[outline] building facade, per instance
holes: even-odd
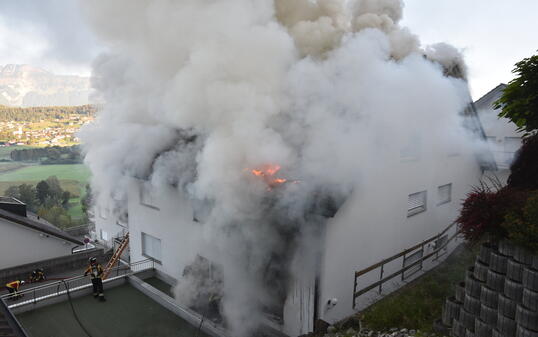
[[[500,181],[504,184],[507,180],[510,173],[510,166],[514,158],[522,143],[522,133],[517,131],[517,127],[514,123],[507,119],[498,117],[500,111],[494,107],[494,102],[498,100],[502,95],[503,91],[507,86],[504,84],[500,84],[475,102],[479,117],[483,126],[487,139],[488,146],[490,151],[493,155],[497,166],[497,170],[488,172],[489,175],[498,177]]]

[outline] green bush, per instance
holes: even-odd
[[[504,223],[502,225],[508,233],[508,236],[511,241],[517,245],[521,246],[535,253],[538,253],[538,191],[534,191],[527,200],[522,210],[513,210],[506,215]]]

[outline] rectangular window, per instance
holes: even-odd
[[[140,194],[140,204],[153,209],[160,210],[157,206],[155,194],[155,191],[152,186],[151,183],[145,181],[141,183]]]
[[[451,198],[452,184],[447,184],[438,187],[438,205],[446,204],[451,202]]]
[[[100,232],[101,240],[106,241],[108,241],[108,234],[105,230],[104,232],[101,228]]]
[[[426,190],[421,192],[415,193],[409,195],[408,198],[408,211],[407,216],[409,217],[425,211],[426,211],[427,207],[426,206],[426,200],[427,194]]]
[[[158,262],[162,262],[161,240],[152,236],[142,232],[141,234],[142,248],[142,254],[146,257],[154,259]]]

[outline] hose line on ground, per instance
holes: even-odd
[[[63,279],[62,281],[66,289],[67,294],[70,305],[74,316],[76,320],[82,329],[86,334],[88,337],[92,337],[92,336],[88,331],[84,325],[83,325],[78,316],[73,305],[72,300],[70,294],[69,286],[67,284]]]

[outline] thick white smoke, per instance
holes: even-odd
[[[309,215],[319,195],[337,200],[344,198],[363,181],[399,161],[403,145],[424,153],[445,151],[463,146],[466,141],[459,114],[469,99],[461,55],[453,47],[442,45],[421,48],[417,37],[398,24],[403,12],[401,0],[193,0],[171,1],[93,0],[82,5],[96,31],[108,47],[109,52],[95,61],[93,81],[106,103],[95,124],[82,131],[88,162],[93,174],[93,185],[99,203],[114,204],[118,214],[124,212],[128,177],[149,177],[154,185],[173,184],[193,200],[205,201],[212,206],[205,224],[207,241],[212,243],[223,272],[222,309],[227,324],[235,336],[248,336],[257,326],[262,308],[272,305],[271,300],[285,292],[286,280],[294,275],[290,267],[297,248],[304,255],[315,254],[315,222],[322,223],[322,217]],[[279,164],[288,178],[300,180],[269,191],[266,183],[250,174],[249,169],[260,168],[267,164]],[[180,281],[177,298],[188,300],[193,284]],[[276,290],[267,285],[267,273],[283,280]]]

